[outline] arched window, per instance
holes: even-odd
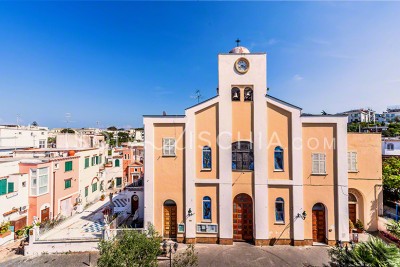
[[[394,150],[394,144],[393,143],[389,143],[388,145],[387,143],[387,150]]]
[[[240,141],[232,144],[232,169],[235,170],[254,170],[254,160],[252,143],[247,141]]]
[[[348,193],[348,202],[351,202],[356,203],[357,201],[357,199],[354,194],[350,193]]]
[[[274,169],[279,171],[283,171],[284,165],[284,159],[283,155],[284,149],[279,146],[277,146],[274,150]]]
[[[116,159],[115,162],[115,167],[119,167],[120,166],[120,162],[119,159]]]
[[[202,152],[202,169],[209,170],[212,168],[212,163],[211,158],[212,160],[211,153],[211,148],[207,146],[204,146]]]
[[[252,101],[253,99],[253,91],[250,87],[246,87],[244,90],[244,101]]]
[[[204,197],[203,198],[203,212],[202,216],[203,221],[211,221],[211,213],[212,215],[211,206],[211,198],[207,196],[206,196]]]
[[[278,197],[275,202],[275,221],[278,223],[283,223],[285,222],[284,213],[284,199],[280,197]]]
[[[233,89],[232,87],[231,94],[232,101],[240,101],[240,89],[236,87],[234,87]]]

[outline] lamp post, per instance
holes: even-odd
[[[178,244],[177,242],[169,241],[164,240],[162,243],[162,248],[164,253],[168,256],[170,264],[170,267],[172,266],[172,254],[176,252],[178,248]]]

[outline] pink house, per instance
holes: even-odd
[[[29,175],[28,181],[29,189],[29,212],[28,225],[33,222],[34,217],[43,222],[47,220],[54,219],[59,215],[67,217],[74,213],[74,207],[78,197],[79,187],[79,157],[75,156],[64,157],[48,159],[32,159],[22,160],[20,164],[20,171]]]

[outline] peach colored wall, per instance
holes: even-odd
[[[357,198],[357,219],[360,219],[364,223],[364,227],[368,230],[373,231],[377,230],[377,216],[382,207],[382,187],[380,186],[382,183],[382,169],[381,134],[352,133],[348,133],[348,151],[357,152],[358,172],[349,172],[349,192],[352,192]]]
[[[285,186],[269,186],[268,193],[268,202],[270,215],[269,222],[269,235],[270,239],[276,238],[285,239],[291,239],[291,227],[286,225],[290,224],[291,213],[291,191],[289,187]],[[275,202],[278,197],[284,198],[284,208],[285,220],[284,224],[278,223],[275,222]]]
[[[246,141],[252,141],[253,139],[252,133],[253,125],[253,102],[249,101],[245,102],[244,99],[244,87],[240,87],[241,95],[241,101],[232,101],[232,142],[241,141],[239,140]]]
[[[328,240],[336,240],[335,225],[335,204],[334,183],[336,175],[334,168],[336,160],[334,146],[330,146],[336,135],[336,126],[333,124],[303,124],[302,130],[303,138],[303,154],[304,186],[304,208],[308,215],[305,221],[304,228],[305,239],[312,239],[312,209],[315,204],[320,203],[324,204],[325,208],[327,236]],[[311,175],[312,169],[312,153],[326,153],[326,175]]]
[[[249,171],[242,171],[244,172],[238,171],[233,171],[232,174],[232,206],[233,204],[233,200],[236,196],[237,195],[241,193],[245,193],[247,194],[253,198],[253,172]]]
[[[55,160],[54,163],[59,163],[59,170],[54,170],[55,174],[55,178],[53,173],[50,174],[50,179],[53,181],[55,179],[55,185],[54,204],[55,202],[54,211],[54,216],[57,216],[60,212],[60,201],[69,197],[71,197],[71,204],[73,205],[76,201],[79,191],[79,157],[70,157],[72,158],[67,158],[60,160]],[[65,162],[69,162],[67,161],[72,161],[72,171],[65,172]],[[65,180],[71,179],[71,187],[65,190]],[[53,191],[53,186],[50,190]],[[53,203],[50,204],[53,205]]]
[[[291,172],[291,163],[290,161],[291,147],[289,144],[289,140],[291,140],[291,113],[275,106],[267,102],[267,106],[268,110],[267,112],[268,134],[268,158],[270,159],[268,162],[268,175],[269,179],[277,179],[286,180],[291,179],[290,170]],[[274,151],[276,146],[281,146],[284,150],[284,171],[274,171],[275,168],[274,163]]]
[[[170,199],[176,202],[177,208],[177,220],[178,224],[184,221],[183,215],[186,214],[184,210],[184,192],[183,188],[184,182],[184,150],[182,149],[184,146],[184,124],[155,124],[154,129],[154,143],[155,147],[154,154],[154,222],[156,230],[161,234],[163,234],[163,205],[166,200]],[[176,142],[176,157],[163,157],[162,152],[162,138],[175,138]]]
[[[28,173],[29,177],[28,180],[29,208],[28,215],[29,213],[28,221],[28,225],[32,224],[34,216],[37,216],[40,221],[41,209],[42,205],[47,204],[49,205],[51,214],[50,215],[50,219],[52,214],[51,191],[52,185],[53,187],[51,176],[51,162],[47,163],[35,164],[20,163],[20,173]],[[38,196],[30,196],[31,194],[30,187],[31,189],[31,180],[30,169],[44,168],[49,167],[49,192],[45,194]]]
[[[196,178],[208,178],[206,179],[218,178],[218,151],[217,146],[218,122],[218,105],[216,104],[203,109],[195,114],[196,126],[196,144]],[[211,147],[212,160],[212,166],[211,170],[202,170],[202,150],[205,145]]]
[[[196,222],[199,223],[213,223],[218,224],[218,213],[217,208],[219,199],[218,198],[218,186],[216,185],[197,185],[196,188],[196,212],[197,210],[196,218]],[[208,195],[211,199],[212,211],[211,218],[211,222],[202,220],[202,213],[203,209],[202,205],[203,197],[204,197]],[[218,234],[211,234],[197,233],[197,235],[202,237],[211,236],[215,236]]]

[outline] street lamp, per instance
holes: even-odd
[[[178,244],[177,242],[169,241],[164,240],[162,243],[162,248],[164,253],[168,256],[170,263],[170,267],[172,266],[172,254],[176,252],[178,248]]]

